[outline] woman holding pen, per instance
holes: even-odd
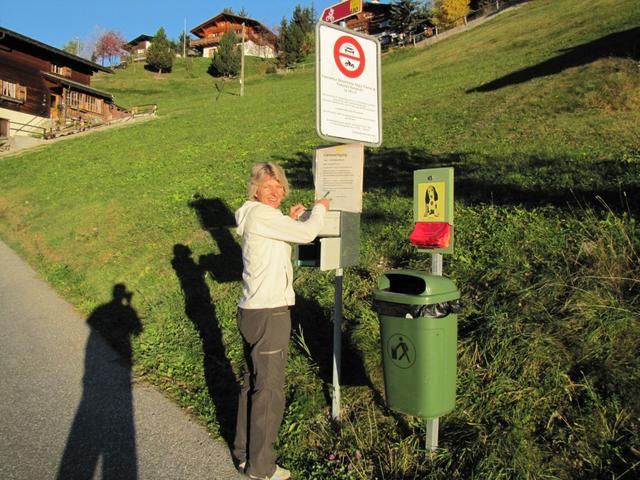
[[[238,234],[242,237],[243,273],[243,290],[238,305],[237,324],[244,341],[245,365],[243,384],[239,397],[238,412],[233,454],[241,470],[253,479],[288,480],[291,472],[277,465],[273,447],[283,416],[285,406],[284,387],[284,373],[288,351],[291,323],[289,308],[295,303],[290,243],[308,243],[316,237],[323,225],[326,212],[329,208],[328,191],[322,199],[316,200],[310,216],[305,222],[297,220],[306,208],[301,203],[292,206],[287,217],[278,208],[290,189],[284,171],[276,163],[256,163],[252,169],[248,185],[248,199],[235,213]]]

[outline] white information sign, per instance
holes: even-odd
[[[342,143],[362,143],[369,146],[381,146],[382,139],[380,68],[380,44],[376,38],[320,21],[316,27],[316,77],[317,131],[321,138]]]
[[[330,210],[335,210],[362,213],[363,174],[364,164],[364,144],[345,144],[331,147],[318,148],[315,152],[314,167],[315,198],[321,198],[326,195],[331,201]]]

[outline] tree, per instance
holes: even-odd
[[[77,37],[70,40],[62,46],[62,50],[73,55],[80,56],[83,46],[79,38]]]
[[[314,21],[315,14],[313,8],[304,7],[304,8],[299,5],[297,5],[294,10],[292,17],[292,23],[299,25],[301,29],[305,34],[314,31],[315,19]]]
[[[292,22],[287,27],[284,41],[286,56],[286,64],[290,66],[301,61],[304,57],[304,50],[305,34],[300,25]]]
[[[116,60],[126,52],[124,48],[126,41],[123,36],[123,35],[115,31],[107,31],[100,35],[97,39],[94,52],[95,52],[96,59],[101,59],[103,65],[105,64],[105,60],[109,59],[109,65],[114,64]]]
[[[278,39],[277,45],[279,53],[279,63],[282,65],[291,66],[303,60],[305,56],[314,50],[314,39],[315,14],[313,8],[302,7],[297,5],[294,11],[290,23],[283,17],[280,27],[280,33]]]
[[[291,23],[298,26],[302,32],[303,36],[302,47],[302,56],[307,55],[315,50],[315,25],[316,21],[315,16],[315,11],[313,6],[310,8],[297,5],[294,10],[292,17]]]
[[[444,25],[461,24],[465,22],[463,17],[469,13],[469,8],[470,0],[436,0],[432,12],[432,20],[435,25]]]
[[[241,60],[241,53],[240,49],[237,45],[237,37],[234,30],[229,30],[223,35],[218,48],[215,52],[208,70],[208,73],[215,77],[233,77],[239,75]]]
[[[287,33],[288,23],[287,19],[283,16],[279,29],[279,33],[276,42],[276,46],[278,53],[278,63],[283,66],[287,65],[286,39]]]
[[[391,22],[396,33],[411,35],[421,26],[429,20],[428,10],[426,4],[422,4],[416,0],[396,0],[391,6]]]
[[[170,71],[172,67],[175,54],[172,47],[172,42],[170,42],[166,35],[164,28],[160,27],[153,39],[146,54],[146,62],[148,66],[155,70],[159,71],[160,75],[164,71]]]

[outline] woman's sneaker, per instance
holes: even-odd
[[[249,478],[256,480],[289,480],[291,477],[291,472],[277,465],[276,466],[276,470],[272,476],[259,477],[257,476],[249,475]]]

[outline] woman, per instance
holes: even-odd
[[[237,324],[244,340],[246,362],[242,388],[239,397],[234,454],[240,468],[252,479],[283,480],[290,478],[290,472],[276,465],[273,446],[282,420],[285,405],[284,378],[291,324],[289,307],[295,303],[290,243],[308,243],[316,237],[323,225],[325,214],[329,207],[329,199],[317,200],[308,220],[302,222],[297,220],[306,208],[300,203],[292,206],[287,217],[278,208],[290,189],[282,167],[269,162],[253,165],[248,187],[248,200],[235,213],[238,234],[242,237],[243,268],[243,291],[238,305]]]

